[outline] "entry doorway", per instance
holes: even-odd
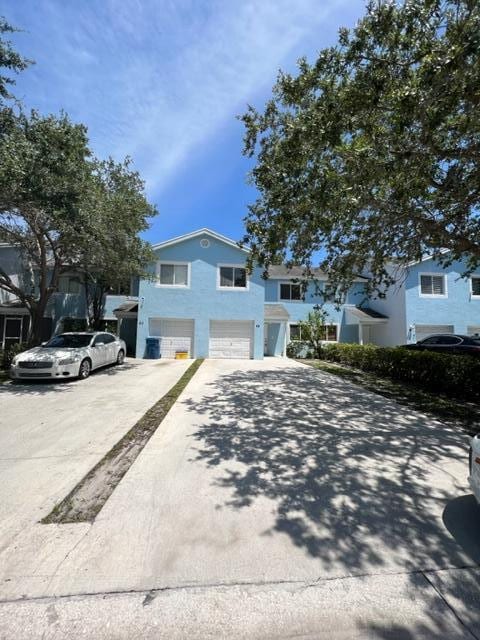
[[[6,349],[15,344],[22,342],[22,336],[23,316],[11,317],[6,316],[4,324],[3,344],[3,348]]]

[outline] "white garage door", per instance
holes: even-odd
[[[211,320],[210,325],[209,358],[238,358],[247,359],[252,357],[252,334],[253,322],[247,321],[215,321]]]
[[[471,326],[468,326],[467,329],[467,335],[471,336],[476,335],[480,335],[480,325],[475,325]]]
[[[177,319],[155,318],[149,318],[149,336],[160,336],[160,354],[162,358],[175,358],[176,351],[188,351],[189,357],[192,357],[193,348],[192,347],[194,331],[194,319]]]
[[[454,333],[454,325],[424,325],[416,324],[415,327],[416,340],[417,342],[422,340],[433,334],[449,334]]]

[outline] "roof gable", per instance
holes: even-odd
[[[161,242],[153,245],[153,249],[155,250],[171,246],[201,236],[208,236],[216,240],[246,253],[249,253],[248,248],[240,247],[237,242],[227,237],[213,231],[207,228],[203,228],[196,231]]]

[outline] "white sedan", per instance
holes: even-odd
[[[469,469],[470,473],[469,480],[470,486],[478,503],[480,504],[480,434],[478,434],[471,439],[471,445],[469,459]]]
[[[10,371],[11,378],[15,380],[24,379],[65,379],[77,377],[81,379],[87,379],[92,370],[114,363],[121,364],[125,361],[126,345],[124,341],[112,334],[104,332],[78,332],[76,333],[64,333],[53,337],[49,341],[15,356]]]

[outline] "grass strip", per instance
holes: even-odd
[[[202,363],[204,359],[196,359],[174,386],[143,415],[138,421],[86,475],[73,489],[40,523],[46,524],[55,523],[60,524],[86,522],[93,522],[107,500],[147,443],[198,369]]]
[[[400,404],[405,405],[459,427],[469,434],[474,435],[480,431],[480,407],[474,403],[463,402],[444,395],[431,393],[418,389],[413,386],[381,377],[371,373],[325,361],[315,360],[306,360],[302,359],[301,362],[320,370],[340,377],[356,384],[368,390],[393,400]]]

